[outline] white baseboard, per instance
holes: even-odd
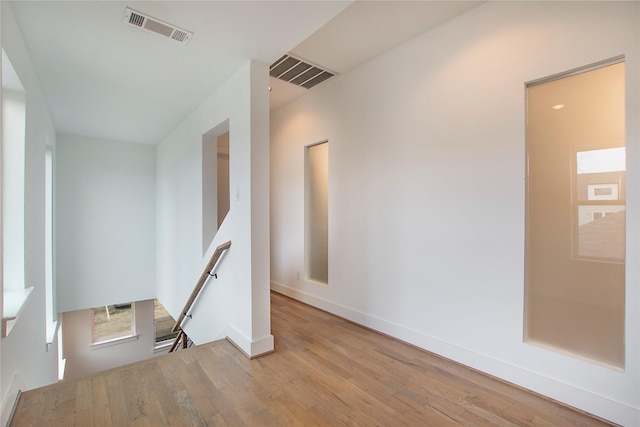
[[[228,323],[226,330],[226,338],[232,343],[250,359],[256,358],[260,356],[274,351],[274,337],[271,335],[255,340],[251,340],[234,326]]]
[[[274,351],[274,338],[272,334],[257,340],[254,340],[251,344],[251,353],[250,358],[256,358]]]
[[[625,404],[526,369],[424,334],[397,324],[310,294],[277,282],[271,281],[271,289],[274,291],[380,332],[457,362],[564,403],[603,418],[625,426],[640,426],[640,408],[635,408]]]

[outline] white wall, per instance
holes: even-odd
[[[222,260],[218,271],[218,279],[211,279],[202,292],[192,311],[193,318],[186,321],[184,329],[197,345],[227,336],[251,356],[273,350],[273,338],[270,333],[269,258],[269,204],[268,81],[268,69],[266,65],[253,62],[248,62],[211,95],[164,140],[157,147],[157,297],[176,319],[215,248],[230,239],[233,244]],[[230,210],[206,253],[202,256],[202,135],[225,121],[229,119],[231,204]]]
[[[103,345],[92,347],[92,316],[91,309],[72,311],[62,314],[62,320],[63,354],[66,359],[65,380],[74,379],[108,369],[143,360],[166,353],[168,349],[154,353],[155,337],[154,324],[154,300],[149,300],[135,302],[135,322],[137,339],[110,345]]]
[[[27,302],[24,311],[13,328],[9,336],[1,340],[0,355],[1,366],[0,385],[0,393],[2,404],[2,425],[6,422],[18,389],[27,390],[57,381],[57,347],[55,343],[47,351],[46,340],[45,295],[45,146],[47,139],[54,145],[56,138],[52,122],[23,40],[8,2],[0,2],[2,43],[10,59],[26,90],[27,120],[25,162],[26,176],[25,189],[26,193],[25,212],[25,277],[27,286],[33,286],[34,290]]]
[[[56,221],[56,257],[57,301],[59,312],[78,310],[104,305],[150,299],[155,298],[155,146],[94,139],[70,135],[59,135],[57,144]]]
[[[414,344],[619,423],[634,425],[640,424],[639,357],[640,318],[639,235],[640,182],[639,97],[639,2],[489,2],[399,47],[346,74],[323,83],[298,100],[271,113],[271,216],[272,288]],[[626,370],[620,371],[523,343],[525,154],[524,91],[525,82],[620,55],[626,55],[628,193],[626,331]],[[296,279],[296,272],[304,272],[304,145],[329,140],[329,283],[327,287]]]

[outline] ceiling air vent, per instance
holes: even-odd
[[[182,29],[139,12],[127,7],[125,10],[124,22],[128,24],[139,28],[146,31],[152,32],[185,44],[190,40],[193,35],[192,32]]]
[[[271,76],[308,89],[309,89],[335,75],[335,73],[330,72],[321,68],[289,55],[285,55],[270,65],[270,74]]]

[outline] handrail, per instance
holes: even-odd
[[[171,332],[176,332],[181,331],[181,325],[190,309],[203,287],[209,277],[214,276],[213,271],[218,261],[222,255],[231,245],[231,241],[227,241],[216,248],[209,262],[205,268],[194,288],[181,313],[181,314]],[[182,332],[178,336],[178,340],[183,333]]]
[[[174,352],[177,348],[180,343],[181,339],[183,343],[182,348],[184,349],[188,348],[188,345],[189,339],[182,329],[180,330],[171,347],[170,348],[169,353]]]

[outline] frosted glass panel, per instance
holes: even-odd
[[[307,274],[309,279],[323,283],[328,283],[328,143],[321,143],[307,148],[306,158],[307,162],[307,203],[306,210],[307,232]]]
[[[624,367],[624,310],[625,300],[626,190],[624,62],[615,64],[527,87],[527,188],[525,341],[615,367]]]

